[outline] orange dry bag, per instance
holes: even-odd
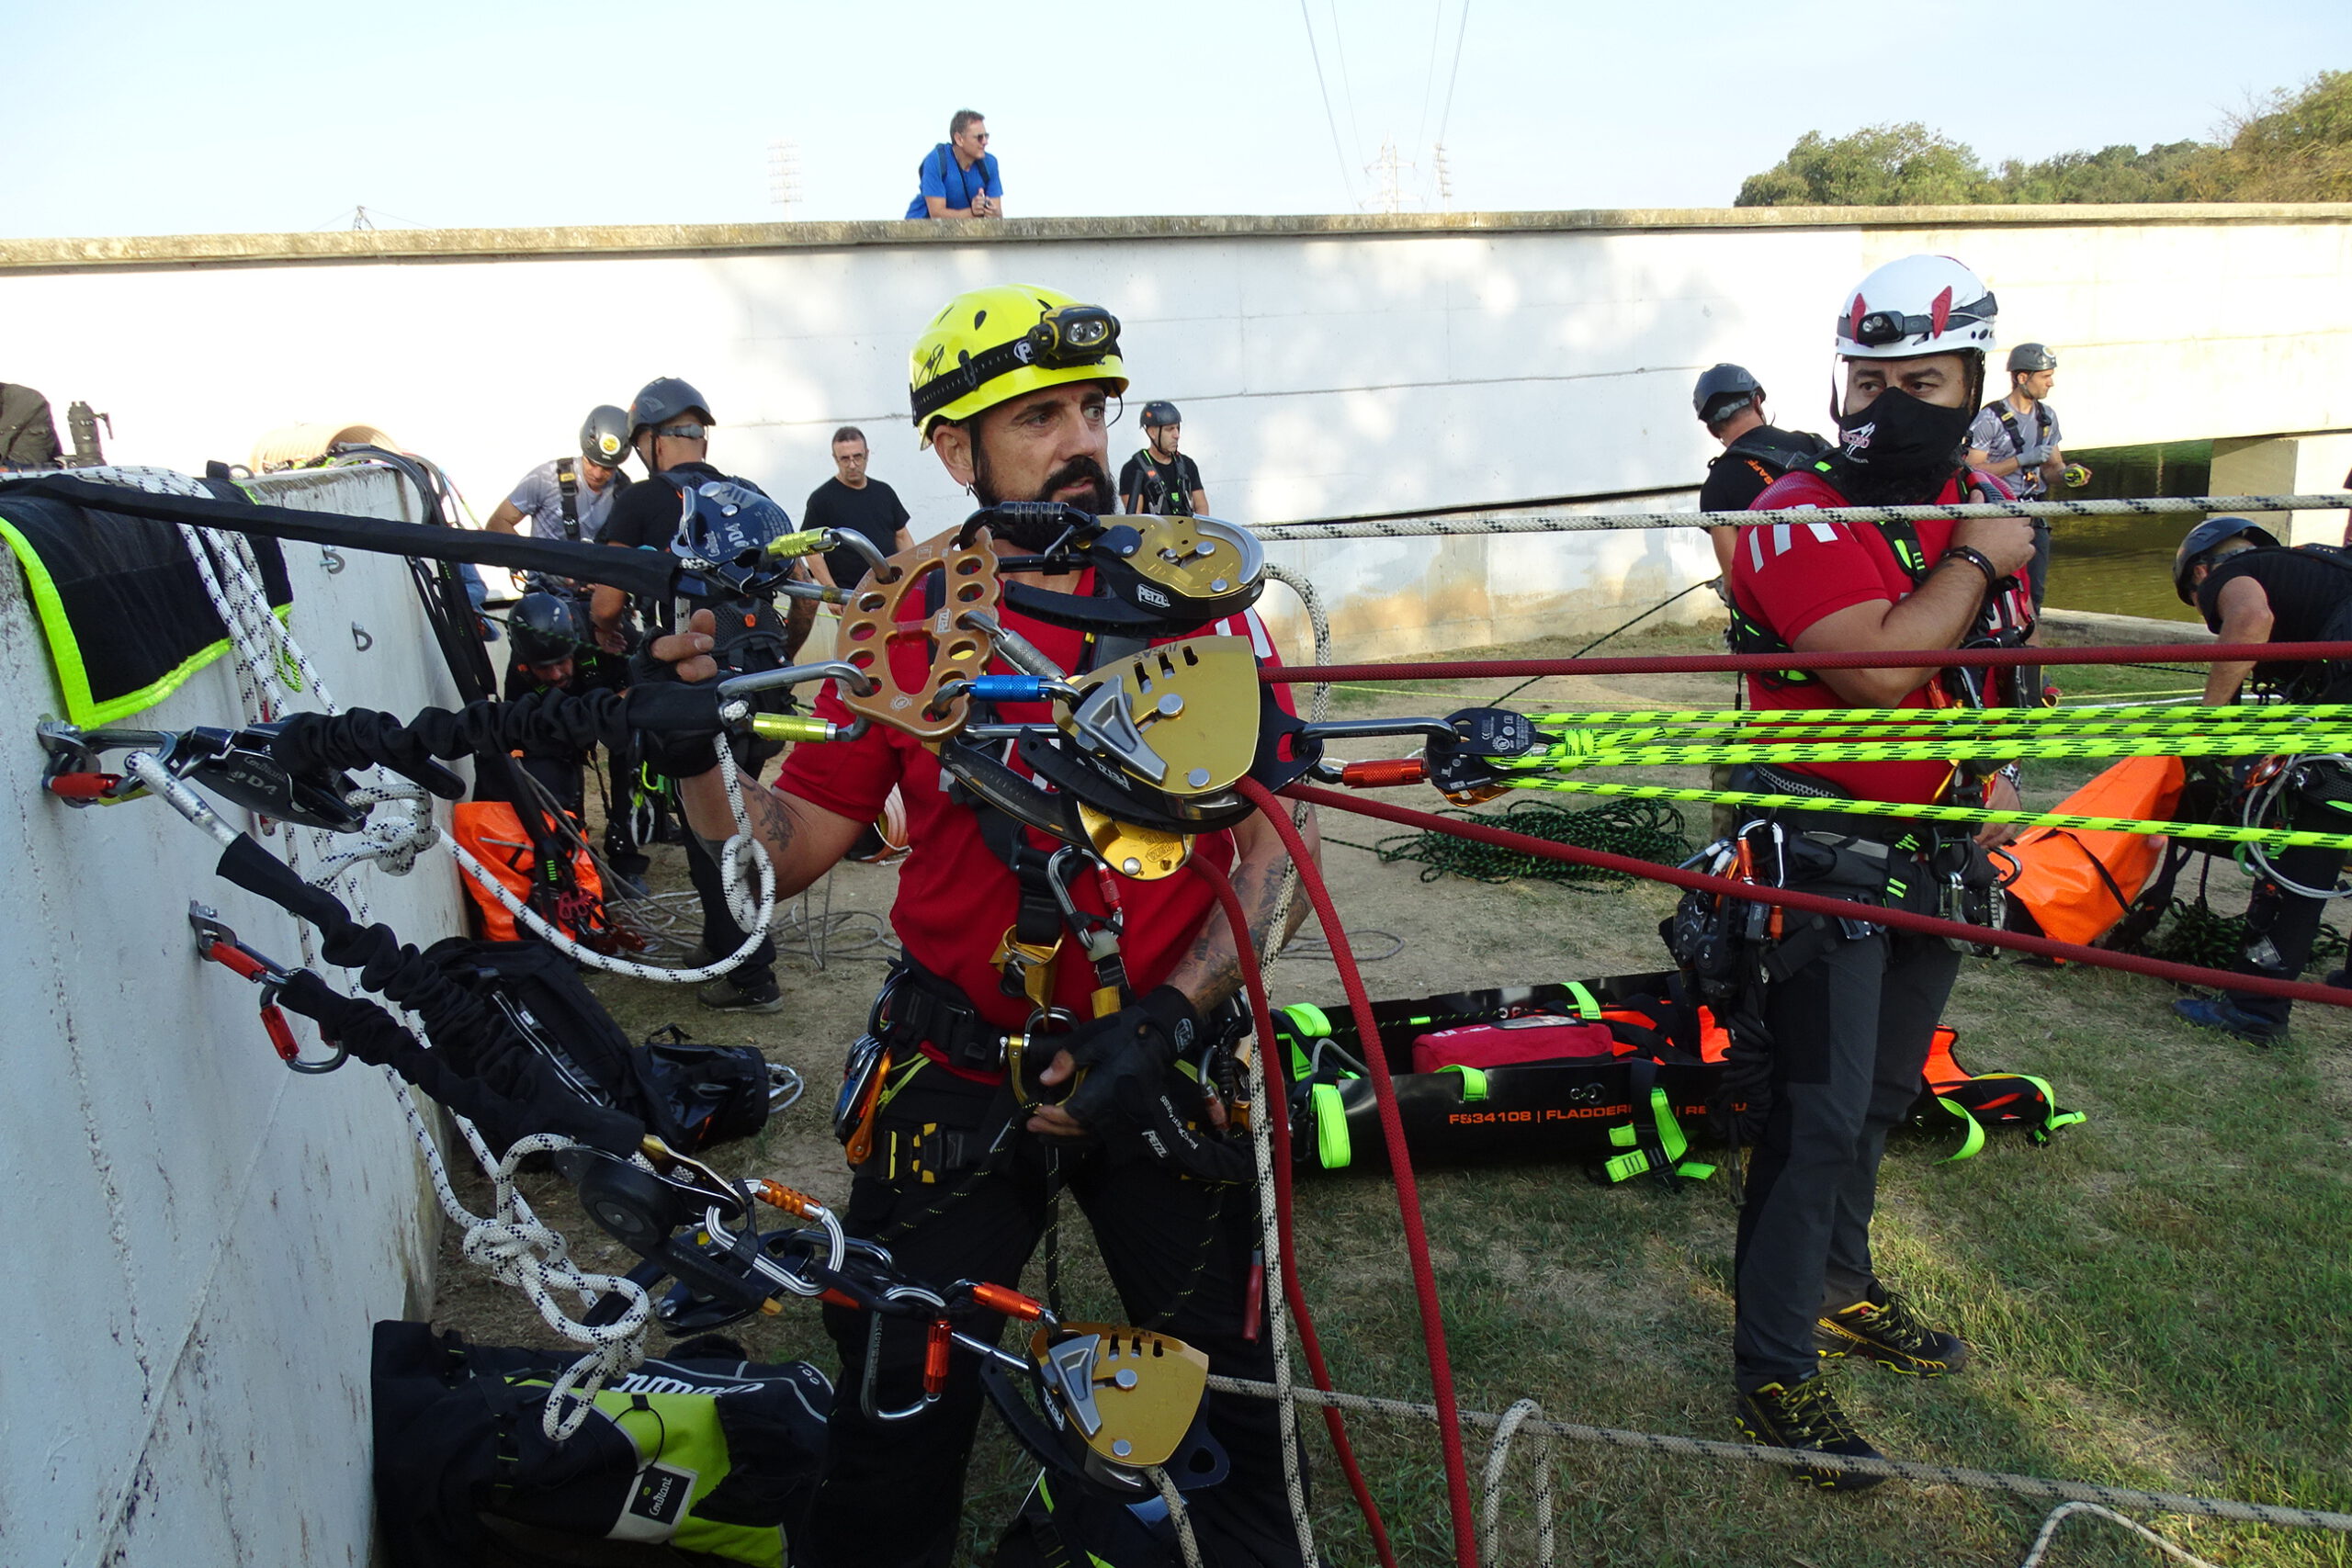
[[[513,805],[495,801],[458,802],[452,808],[451,836],[522,902],[528,905],[540,868],[537,854]],[[585,847],[573,849],[567,886],[555,888],[552,922],[580,941],[602,936],[605,929],[601,878]],[[461,884],[479,908],[485,941],[510,942],[519,939],[514,917],[503,904],[461,871]],[[548,830],[558,841],[578,841],[578,824],[548,818]]]

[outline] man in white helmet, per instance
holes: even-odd
[[[1872,1456],[1831,1394],[1822,1359],[1856,1354],[1904,1372],[1930,1377],[1960,1368],[1966,1347],[1919,1320],[1874,1272],[1868,1239],[1877,1168],[1886,1134],[1916,1100],[1930,1040],[1956,973],[1958,954],[1943,942],[1876,925],[1787,913],[1771,945],[1756,955],[1762,976],[1760,1100],[1770,1105],[1756,1134],[1737,1236],[1735,1372],[1739,1426],[1759,1444]],[[1780,517],[1743,526],[1733,555],[1734,646],[1743,651],[1861,652],[1955,648],[1984,636],[2017,641],[2030,618],[2020,574],[2032,558],[2032,529],[2019,518],[1854,525],[1804,521],[1805,508],[1954,502],[2007,496],[1997,481],[1971,478],[1962,457],[1994,339],[1995,299],[1971,270],[1951,258],[1921,254],[1881,266],[1847,297],[1836,327],[1844,376],[1835,446],[1820,462],[1778,479],[1753,504]],[[1983,874],[1983,851],[2013,836],[1991,827],[1969,840],[1923,822],[1842,814],[1828,807],[1838,796],[1896,802],[2018,805],[2013,768],[1978,779],[1939,761],[1742,767],[1735,788],[1824,798],[1825,810],[1767,812],[1747,832],[1760,876],[1830,896],[1931,912],[1951,876]],[[1986,682],[1958,671],[1867,668],[1749,676],[1755,708],[1919,707],[1986,697]],[[1829,1470],[1796,1472],[1823,1488],[1860,1489],[1881,1478]]]

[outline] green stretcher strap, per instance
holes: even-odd
[[[1577,981],[1571,980],[1563,984],[1575,1003],[1579,1020],[1588,1022],[1595,1021],[1602,1018],[1601,1005],[1587,987]]]
[[[1455,1073],[1460,1075],[1462,1100],[1466,1103],[1483,1100],[1487,1097],[1488,1089],[1486,1073],[1480,1069],[1459,1064],[1451,1064],[1435,1069],[1440,1073]]]
[[[1326,1084],[1311,1085],[1310,1095],[1317,1136],[1318,1163],[1326,1171],[1345,1168],[1351,1163],[1351,1145],[1341,1093],[1337,1086]]]
[[[1297,1029],[1306,1038],[1328,1038],[1333,1033],[1333,1027],[1328,1014],[1315,1004],[1289,1004],[1279,1010]]]
[[[1713,1165],[1683,1159],[1690,1146],[1673,1111],[1669,1096],[1662,1087],[1651,1088],[1647,1108],[1654,1124],[1657,1149],[1675,1176],[1698,1181],[1712,1177],[1717,1168]],[[1641,1131],[1636,1121],[1611,1128],[1609,1135],[1612,1145],[1629,1151],[1603,1161],[1600,1168],[1611,1183],[1622,1182],[1657,1168],[1652,1149],[1641,1146]]]
[[[1984,1128],[1969,1111],[1949,1097],[1938,1096],[1937,1102],[1961,1120],[1965,1128],[1961,1147],[1939,1163],[1957,1163],[1973,1157],[1984,1147],[1986,1138]]]
[[[2052,1088],[2046,1078],[2034,1075],[2020,1073],[1989,1073],[1977,1076],[1982,1078],[2013,1077],[2030,1084],[2039,1091],[2048,1112],[2041,1125],[2029,1130],[2029,1134],[2036,1144],[2046,1143],[2052,1134],[2061,1127],[2085,1122],[2087,1119],[2086,1112],[2060,1110]]]

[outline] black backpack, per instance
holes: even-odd
[[[492,942],[454,937],[434,944],[423,956],[456,982],[497,1009],[582,1100],[634,1116],[673,1150],[689,1154],[760,1133],[768,1116],[772,1078],[768,1064],[754,1046],[712,1046],[693,1042],[673,1024],[640,1043],[632,1043],[562,954],[542,942]]]
[[[560,1445],[546,1437],[541,1418],[552,1382],[572,1358],[568,1352],[469,1346],[455,1332],[436,1336],[427,1324],[389,1321],[375,1325],[372,1367],[375,1489],[389,1568],[485,1568],[571,1562],[783,1565],[786,1529],[797,1522],[814,1491],[833,1393],[826,1375],[808,1363],[751,1364],[733,1343],[707,1335],[611,1382],[581,1428]]]

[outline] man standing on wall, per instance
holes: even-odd
[[[957,111],[951,119],[949,141],[936,145],[919,165],[919,191],[904,215],[907,220],[937,219],[991,219],[1003,217],[1001,186],[996,157],[985,151],[990,139],[981,113],[967,108]]]
[[[1758,1443],[1847,1456],[1875,1457],[1832,1394],[1823,1359],[1854,1354],[1912,1375],[1939,1376],[1964,1364],[1965,1344],[1924,1322],[1874,1272],[1869,1234],[1883,1139],[1917,1097],[1929,1043],[1957,972],[1959,954],[1939,938],[1791,912],[1761,953],[1769,1111],[1751,1156],[1736,1248],[1735,1379],[1738,1426]],[[2028,613],[2018,574],[2032,558],[2031,529],[2019,518],[1851,525],[1805,522],[1807,509],[1964,502],[1973,492],[1962,458],[1994,335],[1996,300],[1971,270],[1947,256],[1915,255],[1877,269],[1848,296],[1835,332],[1845,371],[1838,445],[1825,460],[1779,479],[1755,503],[1776,520],[1742,527],[1733,563],[1734,648],[1744,652],[1863,653],[1958,647],[1993,626],[2013,634]],[[1952,874],[1982,874],[1984,852],[2014,835],[1992,826],[1969,840],[1918,821],[1820,811],[1770,811],[1747,840],[1762,875],[1827,896],[1932,912],[1937,889]],[[1963,791],[1969,803],[2018,808],[2014,768],[1976,782],[1942,761],[1747,765],[1736,787],[1772,794],[1938,804]],[[1955,673],[1898,667],[1748,676],[1750,705],[1761,709],[1930,707],[1949,702]],[[1880,1477],[1810,1468],[1795,1473],[1823,1488],[1861,1490]]]
[[[1199,516],[1207,513],[1207,502],[1198,468],[1191,457],[1181,454],[1182,417],[1173,402],[1155,400],[1147,404],[1140,418],[1148,444],[1129,458],[1121,470],[1119,487],[1121,509],[1127,513]]]
[[[1148,880],[1114,875],[1131,1004],[1094,1018],[1089,965],[1064,958],[1045,986],[1052,1002],[1089,1020],[1066,1035],[1043,1084],[1057,1090],[1085,1063],[1086,1079],[1067,1100],[1023,1109],[1008,1079],[1004,1032],[1022,1030],[1033,1004],[1005,991],[1000,935],[1014,924],[1024,897],[1023,866],[1054,842],[949,786],[936,750],[878,725],[855,739],[795,748],[773,791],[746,791],[753,829],[775,860],[781,897],[825,874],[898,788],[906,804],[910,846],[890,919],[905,949],[876,1012],[891,1073],[844,1215],[850,1233],[883,1243],[915,1278],[1016,1280],[1043,1232],[1051,1191],[1065,1186],[1086,1211],[1125,1313],[1207,1353],[1215,1374],[1263,1379],[1272,1371],[1271,1341],[1248,1328],[1257,1204],[1246,1139],[1133,1117],[1141,1101],[1202,1104],[1176,1055],[1239,987],[1238,950],[1204,880],[1186,874]],[[1109,313],[1044,288],[1004,286],[963,294],[934,318],[913,352],[910,394],[922,440],[983,505],[1023,500],[1110,511],[1107,402],[1127,385]],[[955,1551],[965,1468],[983,1402],[973,1357],[953,1356],[942,1397],[910,1419],[868,1417],[860,1393],[869,1353],[879,1356],[873,1397],[887,1407],[921,1396],[925,1346],[921,1325],[886,1322],[870,1353],[867,1314],[828,1307],[825,1320],[843,1359],[815,1503],[791,1543],[799,1568],[944,1568]],[[1278,1416],[1267,1402],[1210,1393],[1204,1418],[1230,1458],[1230,1475],[1187,1498],[1203,1561],[1228,1568],[1291,1568],[1301,1561],[1285,1496]],[[1277,951],[1286,933],[1273,926],[1284,855],[1275,829],[1256,816],[1192,840],[1195,861],[1226,867],[1261,952]],[[1063,669],[1086,669],[1091,636],[1026,615],[1006,604],[1001,619]],[[726,835],[732,820],[715,770],[684,777],[684,798],[697,833]],[[992,525],[992,548],[1012,558],[1050,547],[1061,525],[1043,520]],[[712,676],[698,633],[657,641],[650,651],[690,681]],[[1247,637],[1261,661],[1273,654],[1253,611],[1189,635]],[[1099,919],[1107,895],[1084,876],[1059,897]],[[890,651],[900,680],[929,657],[899,641]],[[831,688],[815,704],[818,716],[847,721],[849,713]],[[1029,579],[1083,596],[1084,576]],[[1004,704],[1007,721],[1044,716],[1044,705]]]
[[[1764,406],[1765,389],[1745,367],[1724,362],[1701,375],[1692,393],[1694,410],[1708,432],[1725,450],[1712,461],[1700,494],[1700,511],[1709,513],[1747,510],[1770,484],[1792,468],[1811,464],[1828,449],[1826,442],[1809,433],[1782,431],[1770,423]],[[1711,526],[1709,531],[1719,566],[1727,581],[1737,526]]]

